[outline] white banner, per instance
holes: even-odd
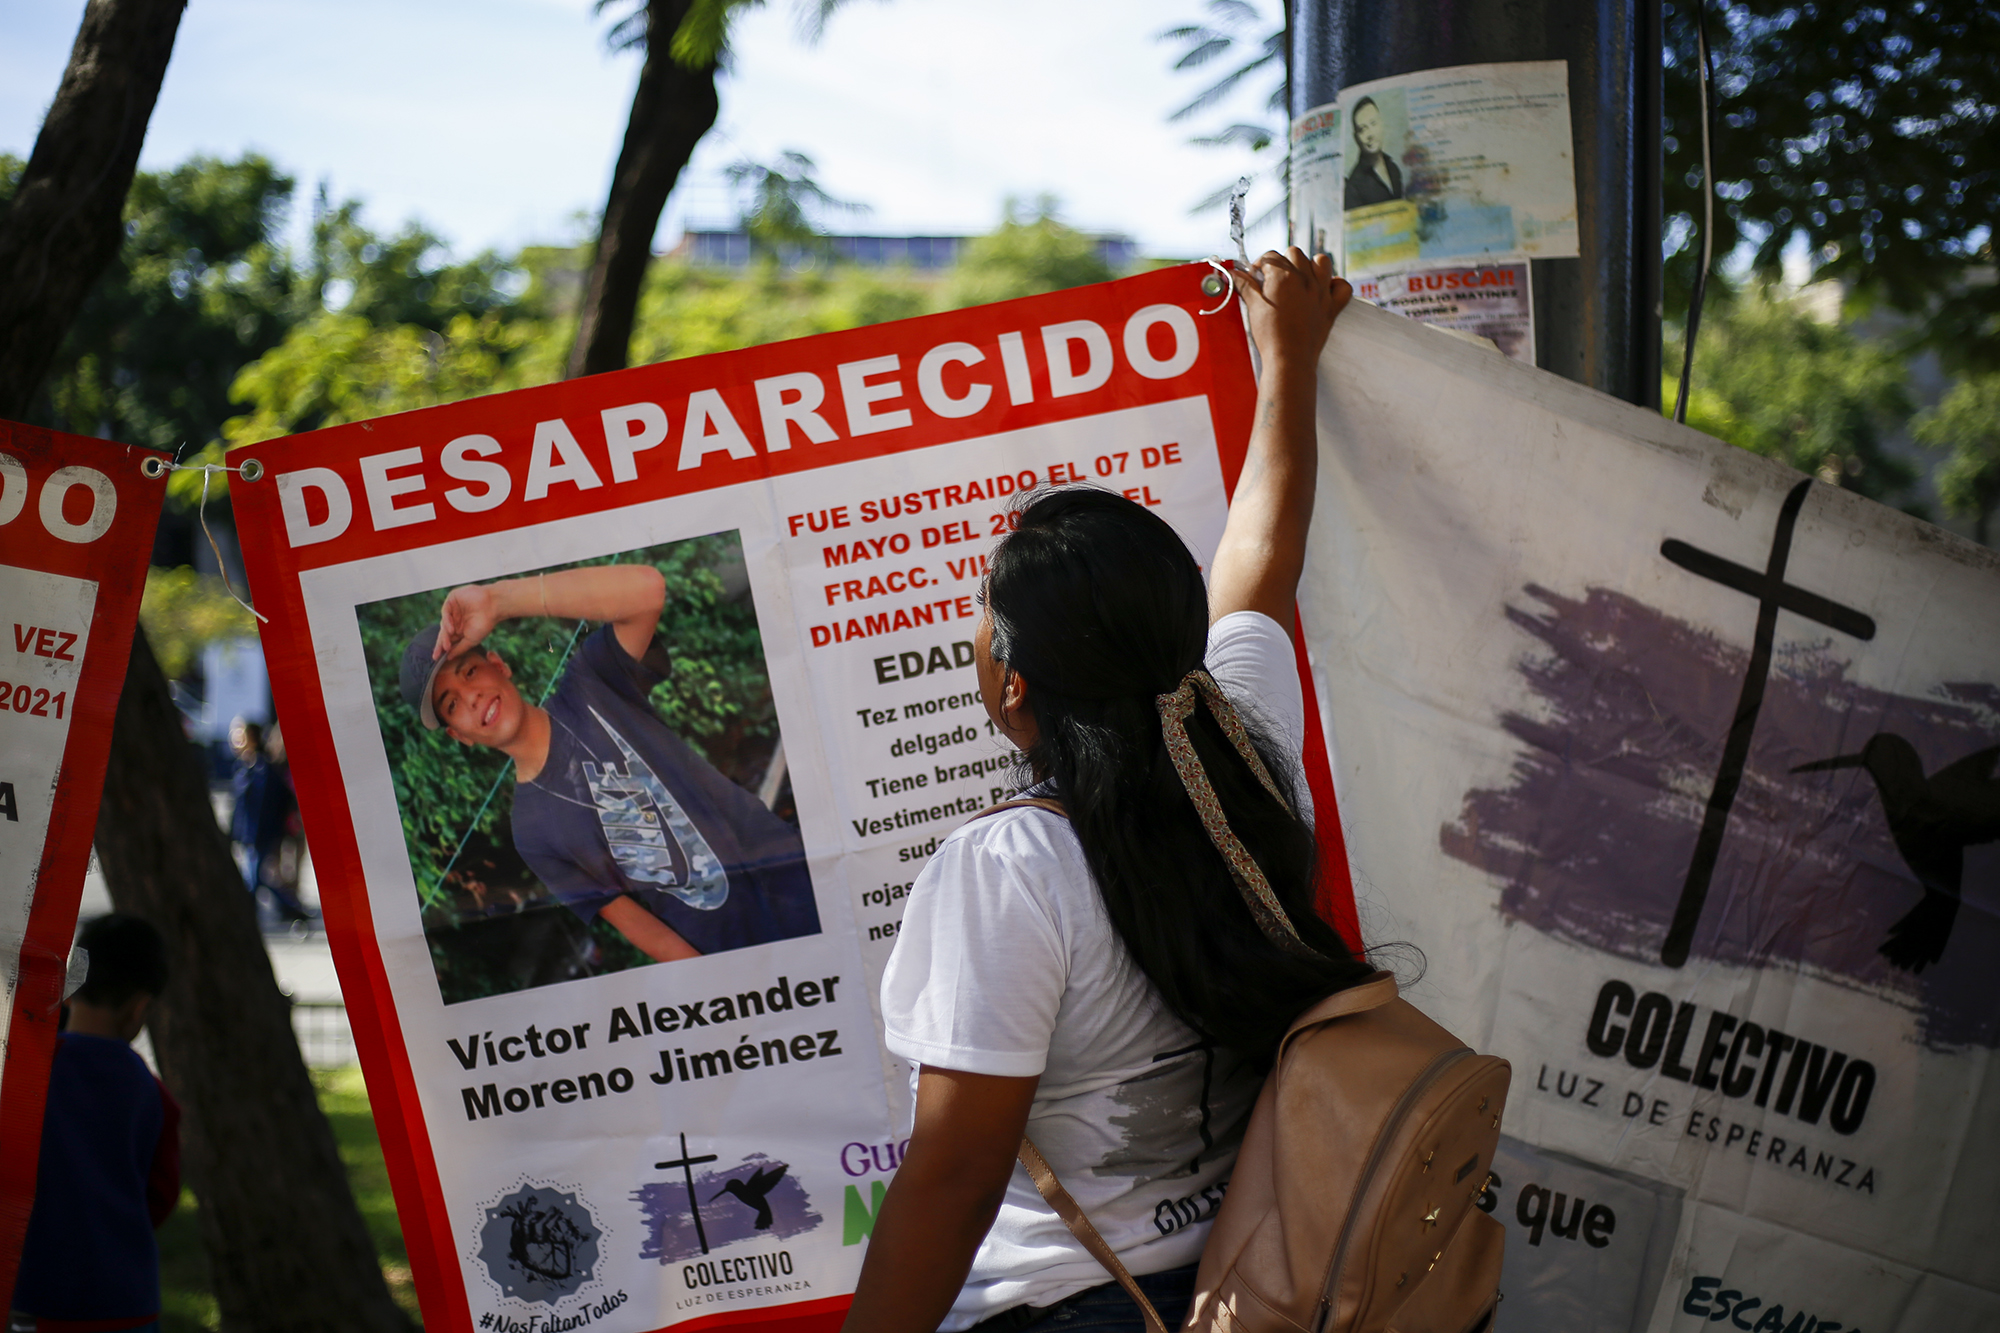
[[[1511,1228],[1503,1327],[1625,1328],[1688,1329],[1725,1320],[1751,1331],[2000,1327],[2000,1259],[1988,1241],[2000,1185],[1994,1045],[2000,1038],[2000,781],[2000,557],[1952,535],[1579,386],[1358,304],[1338,325],[1322,366],[1320,492],[1302,604],[1367,940],[1420,945],[1428,968],[1412,998],[1463,1037],[1514,1062],[1507,1130],[1517,1144],[1484,1202]],[[1670,1263],[1646,1261],[1657,1229],[1672,1230]]]

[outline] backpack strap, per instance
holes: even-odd
[[[1083,1246],[1115,1279],[1140,1308],[1149,1333],[1168,1333],[1162,1319],[1125,1266],[1064,1187],[1033,1142],[1024,1136],[1018,1152],[1018,1158],[1042,1196]]]
[[[1327,996],[1300,1014],[1289,1027],[1279,1046],[1274,1065],[1281,1062],[1291,1042],[1302,1033],[1330,1020],[1378,1008],[1398,998],[1398,986],[1392,973],[1378,970],[1370,979]]]

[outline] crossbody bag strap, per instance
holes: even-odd
[[[1141,1309],[1150,1333],[1169,1333],[1160,1316],[1124,1265],[1057,1177],[1044,1157],[1030,1139],[1023,1137],[1017,1156],[1041,1195],[1085,1248],[1116,1280]]]
[[[1140,1308],[1150,1333],[1169,1333],[1157,1311],[1121,1261],[1063,1185],[1037,1147],[1024,1135],[1017,1155],[1040,1194],[1084,1247],[1111,1275]],[[1060,802],[1048,798],[1024,797],[997,804],[974,818],[980,818],[1012,808],[1035,807],[1066,818],[1068,814]]]

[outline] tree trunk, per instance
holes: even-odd
[[[166,937],[173,975],[148,1024],[163,1076],[185,1111],[182,1131],[185,1171],[200,1202],[199,1220],[224,1330],[409,1330],[409,1320],[391,1299],[329,1127],[319,1107],[258,929],[254,908],[210,805],[203,765],[185,739],[167,685],[142,631],[134,635],[130,665],[118,707],[96,838],[99,860],[116,909],[150,919]]]
[[[652,240],[671,190],[701,137],[714,125],[719,108],[713,63],[691,70],[674,60],[669,47],[692,0],[648,0],[645,57],[582,300],[578,330],[566,371],[570,378],[624,368]]]
[[[52,362],[78,307],[123,240],[122,210],[186,0],[89,0],[63,77],[10,207],[0,218],[0,417],[21,418]]]
[[[164,1076],[185,1109],[182,1143],[225,1329],[407,1331],[410,1323],[391,1299],[302,1059],[243,885],[209,805],[205,775],[183,736],[181,720],[143,633],[138,632],[117,714],[95,845],[115,905],[154,921],[167,939],[175,975],[149,1022]],[[22,416],[87,293],[123,242],[122,211],[186,0],[89,0],[64,76],[14,198],[0,221],[0,416]]]

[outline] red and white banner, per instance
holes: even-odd
[[[1042,484],[1093,481],[1159,508],[1204,559],[1215,549],[1247,440],[1255,389],[1239,314],[1203,317],[1202,266],[1184,266],[1102,286],[547,386],[243,448],[266,477],[233,487],[266,649],[340,968],[429,1328],[488,1330],[837,1327],[908,1119],[908,1071],[881,1051],[874,996],[911,880],[940,837],[1012,788],[1007,754],[978,703],[970,648],[986,554],[1020,493]],[[1330,809],[1324,754],[1307,765]],[[452,648],[433,661],[441,620]]]
[[[1463,1037],[1514,1062],[1506,1141],[1481,1204],[1509,1227],[1502,1319],[1509,1327],[1847,1333],[2000,1327],[2000,1257],[1990,1243],[2000,1182],[1995,1048],[2000,1038],[2000,556],[1907,516],[1596,393],[1358,303],[1339,322],[1322,365],[1320,487],[1301,613],[1323,709],[1366,939],[1420,945],[1429,967],[1412,998]]]
[[[34,1193],[43,1110],[67,966],[95,826],[112,726],[165,487],[165,475],[143,476],[142,461],[161,457],[151,451],[0,421],[0,622],[0,820],[0,1032],[5,1034],[5,1063],[0,1065],[0,1290],[11,1290]]]

